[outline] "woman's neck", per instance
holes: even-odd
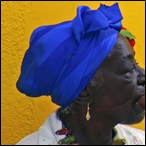
[[[104,122],[103,122],[97,118],[95,119],[92,115],[91,118],[88,120],[86,120],[86,116],[85,118],[87,111],[87,105],[84,105],[74,104],[70,109],[68,113],[63,113],[62,118],[62,120],[65,125],[68,129],[72,130],[74,137],[75,135],[76,140],[79,144],[80,145],[112,145],[112,130],[113,128],[105,125],[104,126]],[[106,124],[107,122],[105,123]]]

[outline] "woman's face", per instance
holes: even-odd
[[[145,70],[144,70],[138,66],[134,58],[134,51],[130,46],[126,38],[120,35],[118,36],[117,42],[113,49],[115,50],[113,54],[109,55],[105,60],[99,69],[102,74],[101,77],[103,82],[102,85],[102,93],[101,93],[97,90],[98,80],[97,83],[90,89],[89,87],[89,91],[92,98],[93,96],[93,101],[94,101],[90,109],[90,115],[96,117],[94,118],[99,117],[105,121],[111,120],[111,123],[115,123],[131,124],[138,123],[144,118],[145,110]],[[98,72],[97,72],[94,77],[94,83],[96,83],[96,78]]]

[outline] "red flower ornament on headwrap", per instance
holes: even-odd
[[[121,34],[126,37],[131,47],[134,48],[135,42],[135,40],[133,39],[137,38],[128,31],[127,30],[126,28],[122,27],[122,30],[121,28],[120,34]]]

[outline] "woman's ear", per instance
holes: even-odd
[[[87,90],[87,85],[84,90],[80,93],[79,97],[85,97],[89,96],[89,94]]]

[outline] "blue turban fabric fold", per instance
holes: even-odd
[[[21,73],[16,85],[18,90],[28,96],[34,97],[38,97],[44,95],[51,95],[52,101],[58,105],[62,106],[64,108],[76,99],[82,91],[87,85],[101,64],[110,52],[115,44],[117,39],[118,34],[122,27],[121,20],[123,19],[117,2],[113,6],[108,6],[101,4],[97,10],[92,10],[86,6],[79,6],[77,10],[77,14],[75,18],[71,21],[67,21],[59,24],[46,26],[42,26],[34,30],[30,38],[30,45],[24,56],[21,68]]]

